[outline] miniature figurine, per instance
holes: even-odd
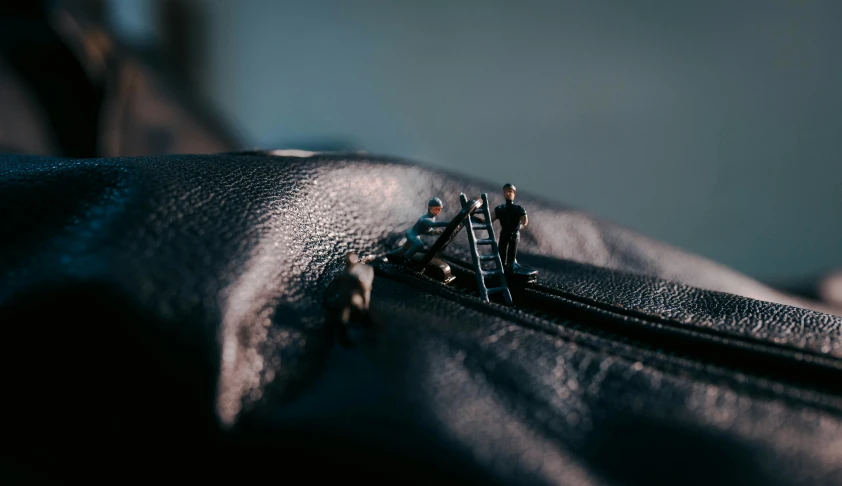
[[[528,225],[528,218],[525,209],[521,206],[514,203],[516,192],[516,187],[512,184],[508,183],[503,186],[503,192],[506,203],[496,207],[493,213],[491,213],[491,221],[500,220],[501,228],[498,243],[499,252],[501,260],[505,268],[509,271],[517,272],[521,268],[516,260],[517,247],[519,240],[519,231]],[[474,218],[480,221],[484,222],[484,218],[475,215]]]
[[[338,326],[340,344],[348,345],[347,330],[350,323],[355,320],[361,324],[370,324],[368,312],[374,274],[374,269],[370,266],[365,264],[366,259],[362,259],[354,252],[348,252],[345,256],[345,269],[332,281],[327,290],[325,298],[325,304],[332,314],[329,319],[330,333]]]
[[[403,255],[403,261],[407,264],[411,263],[411,257],[423,248],[424,244],[420,237],[423,235],[441,235],[444,227],[448,226],[449,221],[436,222],[436,218],[441,212],[443,205],[441,200],[435,196],[428,201],[428,209],[427,213],[419,218],[412,228],[406,231],[407,241]]]

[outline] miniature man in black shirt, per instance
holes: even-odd
[[[519,231],[528,225],[528,218],[525,210],[522,206],[514,204],[516,189],[514,185],[508,183],[503,186],[503,192],[506,203],[495,208],[491,215],[491,221],[500,220],[501,226],[498,245],[500,257],[505,269],[511,271],[515,271],[520,268],[516,260],[517,246],[519,239]]]

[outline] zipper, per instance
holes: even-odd
[[[526,287],[510,286],[515,305],[507,306],[494,302],[486,302],[477,297],[475,273],[468,264],[459,260],[439,255],[440,259],[449,264],[456,279],[452,284],[446,285],[420,273],[399,265],[376,261],[372,263],[378,276],[406,283],[420,290],[453,300],[475,310],[511,320],[531,329],[561,337],[599,352],[614,354],[670,372],[682,374],[695,373],[707,378],[717,378],[741,389],[748,387],[774,398],[788,398],[837,412],[842,411],[842,360],[747,337],[737,336],[706,328],[691,328],[686,325],[628,310],[601,304],[537,283]]]

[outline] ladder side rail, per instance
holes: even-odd
[[[494,238],[493,227],[490,221],[490,215],[487,209],[487,194],[485,194],[486,199],[483,199],[483,205],[480,209],[485,218],[484,222],[481,224],[475,224],[472,228],[479,230],[483,230],[487,232],[486,238],[492,241],[490,245],[493,250],[493,252],[487,255],[479,255],[480,267],[482,271],[482,261],[495,261],[499,257],[497,248],[495,248],[496,242]],[[496,267],[494,271],[500,270],[500,265],[495,263]]]
[[[475,236],[469,220],[469,224],[466,225],[468,239],[479,291],[482,299],[486,301],[490,301],[482,273]],[[464,194],[460,194],[460,201],[464,207],[467,203],[467,199]]]
[[[481,198],[483,202],[483,213],[485,217],[489,237],[492,241],[491,247],[494,255],[496,254],[495,263],[499,272],[500,287],[504,289],[502,292],[506,302],[509,306],[513,304],[511,293],[508,287],[502,262],[500,255],[495,232],[494,232],[487,195],[487,193],[482,193]]]
[[[499,254],[499,248],[491,219],[490,211],[488,206],[487,193],[482,193],[483,208],[482,208],[486,223],[487,226],[488,236],[492,241],[490,245],[494,255],[496,255],[495,260],[497,267],[497,269],[503,272],[502,260]]]

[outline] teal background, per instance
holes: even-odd
[[[191,50],[184,67],[197,89],[215,103],[250,147],[283,148],[338,145],[403,156],[481,177],[495,184],[514,182],[519,189],[579,208],[714,260],[771,283],[798,281],[842,265],[842,28],[842,1],[509,1],[315,1],[207,0],[180,3],[190,16]],[[155,1],[110,1],[111,21],[127,40],[139,44],[160,42]]]

